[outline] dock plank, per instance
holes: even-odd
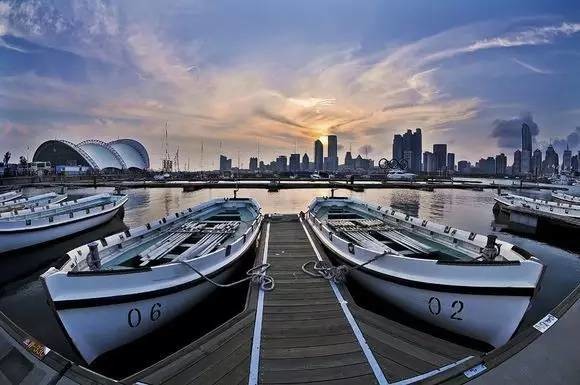
[[[279,223],[272,223],[268,260],[272,264],[271,273],[276,280],[276,290],[265,295],[262,335],[262,349],[260,363],[260,383],[282,384],[301,383],[335,383],[335,381],[346,381],[352,383],[351,378],[365,378],[365,383],[369,383],[368,374],[374,380],[370,366],[341,309],[328,281],[311,277],[303,273],[300,268],[302,264],[317,258],[298,218],[295,217],[288,221]]]

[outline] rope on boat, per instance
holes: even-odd
[[[268,291],[274,290],[275,286],[274,278],[266,273],[271,266],[269,263],[264,263],[250,268],[246,273],[247,277],[227,284],[222,284],[213,280],[185,261],[178,261],[185,265],[210,283],[219,288],[230,288],[242,283],[249,281],[260,285],[261,290]]]
[[[359,269],[375,261],[381,257],[394,254],[384,252],[372,258],[362,264],[350,267],[343,265],[334,266],[327,262],[323,261],[309,261],[303,264],[301,268],[304,273],[316,278],[323,278],[338,283],[344,282],[347,276],[351,271]],[[310,265],[312,265],[313,271],[306,268]]]

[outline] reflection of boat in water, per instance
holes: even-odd
[[[104,353],[131,342],[153,331],[172,320],[200,302],[217,288],[200,274],[216,282],[223,283],[231,277],[241,259],[255,242],[262,223],[259,204],[253,199],[215,199],[198,206],[77,248],[68,253],[70,258],[61,269],[50,268],[42,277],[56,313],[65,331],[84,360],[90,363]]]
[[[68,195],[62,194],[57,194],[53,192],[42,194],[33,196],[16,199],[0,203],[0,212],[23,209],[31,208],[49,204],[58,203],[66,199]]]
[[[504,344],[514,333],[536,292],[544,267],[537,259],[518,247],[502,241],[496,241],[495,236],[485,236],[457,229],[407,215],[390,208],[372,205],[354,199],[344,198],[315,198],[309,205],[308,220],[314,232],[324,245],[333,252],[340,261],[353,269],[349,273],[361,286],[420,319],[453,332],[498,346]]]
[[[126,195],[114,195],[106,193],[91,196],[75,200],[57,203],[39,207],[26,209],[15,212],[0,213],[0,253],[2,253],[36,245],[72,235],[107,222],[118,213],[128,199]]]
[[[4,193],[0,194],[0,203],[10,201],[18,198],[23,195],[22,194],[20,191],[11,191]]]
[[[562,192],[558,192],[554,191],[552,193],[552,198],[559,201],[571,204],[580,205],[580,197],[569,194],[566,194]]]

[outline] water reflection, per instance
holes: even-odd
[[[390,207],[396,210],[401,211],[412,216],[418,216],[420,205],[420,193],[416,190],[403,190],[392,193],[390,199]]]

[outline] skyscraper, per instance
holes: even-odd
[[[455,171],[455,154],[453,153],[448,153],[447,156],[447,169],[452,172]]]
[[[471,171],[471,165],[469,161],[462,160],[458,162],[458,172],[461,174],[469,174]]]
[[[434,162],[434,158],[433,153],[429,152],[430,151],[425,151],[423,154],[423,160],[422,164],[423,166],[423,170],[425,173],[429,173],[434,172],[435,168]]]
[[[337,141],[337,136],[335,135],[328,135],[328,170],[330,171],[334,171],[338,169],[338,163],[337,146],[338,148]]]
[[[314,162],[315,170],[318,171],[322,171],[323,169],[324,164],[323,145],[321,141],[320,140],[316,140],[314,146]]]
[[[507,162],[507,158],[505,154],[501,153],[495,157],[495,174],[498,175],[504,175],[506,174]]]
[[[544,174],[550,176],[557,173],[559,164],[559,158],[552,145],[550,144],[547,149],[545,154],[545,158],[543,166],[543,170]]]
[[[393,137],[393,159],[400,160],[406,160],[408,169],[414,172],[420,172],[422,169],[421,165],[422,163],[422,136],[421,129],[417,128],[414,133],[409,128],[402,136],[398,134]]]
[[[283,155],[280,155],[276,160],[277,170],[280,172],[284,172],[288,171],[288,166],[287,157]]]
[[[250,157],[249,164],[249,170],[252,171],[256,171],[258,168],[258,158],[256,157]]]
[[[570,151],[568,145],[565,151],[564,149],[563,155],[562,170],[565,171],[570,171],[571,167],[571,159],[572,155],[571,154],[571,149]]]
[[[300,171],[300,154],[296,153],[294,153],[290,155],[289,164],[289,171],[292,172],[296,172]]]
[[[406,164],[407,169],[410,170],[414,170],[414,155],[412,151],[410,150],[405,150],[404,153],[403,158]]]
[[[227,171],[231,170],[231,168],[232,160],[223,155],[220,155],[219,161],[220,167],[220,171]]]
[[[531,165],[531,170],[532,174],[536,176],[536,177],[542,175],[542,153],[540,149],[536,149],[533,153]]]
[[[395,159],[401,161],[403,158],[403,138],[400,134],[395,134],[393,140],[393,144],[392,155],[393,159]]]
[[[532,140],[530,128],[526,123],[522,123],[522,142],[521,165],[521,173],[523,174],[530,173],[531,171],[532,143]]]
[[[514,159],[512,167],[512,174],[515,175],[520,175],[521,173],[521,164],[522,154],[520,150],[516,150],[514,153]]]
[[[433,146],[433,150],[435,170],[434,171],[438,172],[445,171],[445,170],[447,166],[446,162],[447,160],[447,144],[434,144]]]
[[[420,172],[422,168],[421,166],[422,146],[422,133],[420,128],[416,128],[415,132],[412,137],[412,143],[411,150],[413,153],[413,164],[411,170],[416,173]]]
[[[309,171],[310,169],[310,165],[309,158],[307,153],[304,153],[302,160],[301,170],[304,171]]]

